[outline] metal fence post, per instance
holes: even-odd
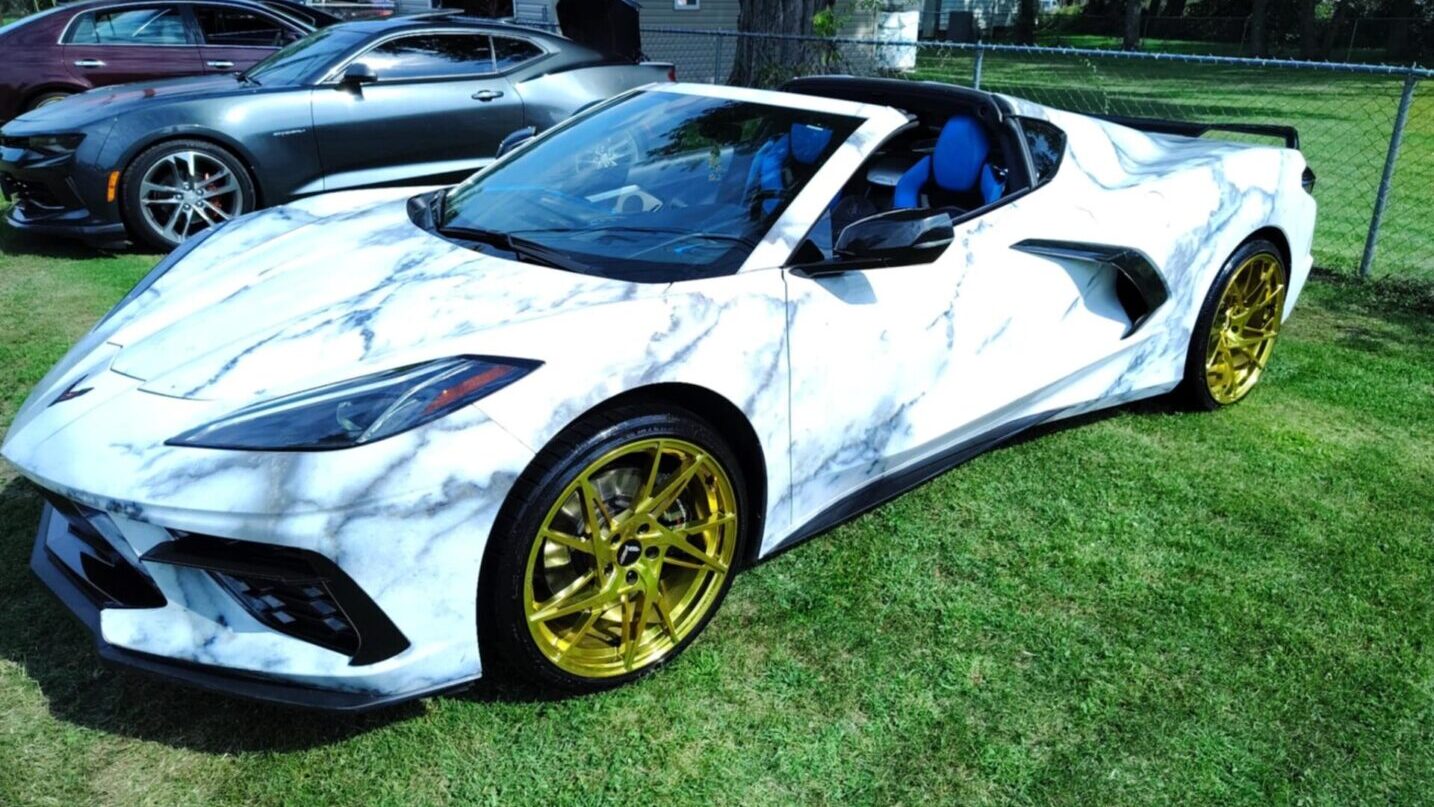
[[[722,66],[723,36],[718,35],[714,35],[715,42],[712,79],[712,83],[720,83],[724,81]]]
[[[1388,151],[1376,197],[1367,238],[1359,270],[1360,278],[1369,278],[1383,216],[1387,204],[1391,183],[1411,105],[1414,92],[1418,79],[1417,75],[1411,72],[1406,77],[1398,109],[1393,125]]]
[[[972,87],[975,89],[980,89],[982,77],[984,54],[984,46],[979,40],[976,44],[974,65],[973,70],[973,82]]]

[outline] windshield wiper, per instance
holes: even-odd
[[[618,232],[644,234],[668,234],[724,241],[750,245],[754,243],[751,238],[722,233],[698,231],[675,227],[660,227],[620,225],[616,226],[598,226],[586,228],[526,229],[517,232],[579,233],[601,234]]]
[[[456,240],[489,245],[512,253],[521,260],[577,273],[592,274],[592,267],[571,258],[567,254],[538,243],[497,231],[457,226],[447,227],[435,227],[436,234]]]

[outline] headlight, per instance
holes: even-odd
[[[334,450],[361,445],[384,439],[441,417],[507,386],[541,365],[537,362],[516,359],[464,356],[410,366],[321,387],[254,405],[166,441],[168,445],[241,450]]]
[[[53,156],[57,156],[70,153],[76,150],[84,138],[85,134],[64,134],[60,135],[50,135],[32,136],[25,140],[25,147],[30,150]]]
[[[123,308],[138,298],[183,258],[214,233],[231,223],[232,219],[205,229],[185,240],[163,258],[113,307],[94,326],[96,330]]]

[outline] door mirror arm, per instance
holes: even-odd
[[[378,76],[375,70],[367,64],[362,62],[355,62],[346,67],[338,86],[342,89],[352,92],[358,92],[362,86],[378,82]]]

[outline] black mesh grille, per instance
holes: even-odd
[[[276,629],[352,657],[358,652],[360,645],[357,631],[338,605],[326,585],[320,582],[306,583],[289,583],[211,572],[257,619]]]

